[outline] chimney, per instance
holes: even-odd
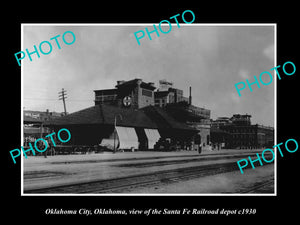
[[[192,103],[191,89],[191,85],[189,88],[189,105],[193,104]]]

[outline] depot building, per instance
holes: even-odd
[[[45,122],[44,126],[50,127],[52,130],[57,131],[62,128],[66,128],[71,132],[72,138],[67,144],[73,146],[101,146],[112,150],[119,149],[144,150],[153,149],[158,150],[162,149],[169,150],[183,149],[190,150],[197,150],[200,144],[208,144],[210,140],[210,127],[208,123],[210,120],[210,110],[209,110],[192,105],[191,87],[189,98],[183,96],[183,91],[179,89],[173,88],[173,83],[161,79],[158,90],[153,83],[147,83],[139,79],[134,79],[127,81],[118,81],[114,89],[94,90],[95,96],[95,105],[91,107]]]

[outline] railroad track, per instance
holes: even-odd
[[[170,183],[212,175],[234,171],[239,169],[236,162],[225,162],[227,163],[222,163],[205,165],[182,168],[173,169],[149,173],[117,178],[75,184],[56,186],[58,187],[52,187],[30,190],[24,190],[24,193],[33,193],[37,194],[44,193],[71,193],[75,194],[82,193],[87,193],[91,194],[96,193],[126,193],[126,190],[134,189],[134,188],[152,185]]]
[[[270,179],[267,179],[269,180],[259,182],[239,192],[240,193],[273,193],[274,191],[274,177]]]

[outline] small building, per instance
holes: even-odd
[[[210,117],[210,110],[194,106],[194,105],[190,104],[185,101],[182,102],[169,104],[165,107],[165,108],[168,113],[176,120],[186,124],[189,126],[198,130],[198,133],[196,139],[197,139],[199,143],[197,144],[202,144],[203,146],[210,145],[210,130],[211,126]]]
[[[231,135],[230,133],[219,128],[215,126],[212,126],[210,130],[211,137],[211,141],[213,149],[218,149],[229,148],[231,147],[227,144],[231,142]]]
[[[257,124],[251,124],[251,115],[245,114],[246,115],[235,114],[229,119],[225,117],[219,118],[215,121],[212,122],[212,141],[216,142],[215,141],[221,138],[227,142],[225,144],[226,148],[238,148],[242,149],[247,148],[263,148],[270,147],[274,146],[274,128],[261,125]],[[225,132],[224,134],[220,133],[217,129],[221,130]],[[216,137],[216,136],[224,135],[221,137]]]
[[[165,80],[159,80],[159,89],[155,92],[154,93],[155,105],[161,107],[163,107],[167,105],[168,104],[183,102],[189,102],[189,99],[183,96],[183,90],[177,89],[178,88],[173,88],[173,83]]]
[[[118,81],[115,89],[94,90],[95,96],[95,105],[103,104],[107,104],[125,108],[134,108],[139,109],[150,105],[154,105],[154,93],[155,88],[154,83],[146,83],[137,78],[129,81]]]
[[[97,104],[97,105],[75,112],[63,117],[47,122],[47,125],[56,131],[62,128],[67,128],[71,133],[72,139],[66,144],[76,146],[105,146],[110,149],[138,149],[140,150],[155,149],[155,144],[161,139],[168,139],[173,143],[177,145],[190,144],[193,138],[198,131],[186,125],[175,120],[164,110],[158,107],[152,106],[145,107],[141,109],[129,108],[124,108],[113,105],[101,104]]]
[[[47,125],[56,131],[62,128],[66,128],[70,130],[72,137],[70,145],[104,146],[110,149],[137,149],[141,150],[154,149],[167,149],[171,150],[182,149],[192,150],[198,148],[201,143],[209,144],[210,140],[210,110],[202,108],[192,105],[191,88],[189,98],[183,97],[183,91],[173,87],[173,83],[165,80],[160,80],[160,86],[157,91],[153,82],[144,82],[142,79],[136,78],[128,81],[120,80],[113,89],[94,90],[95,96],[95,106],[72,113],[61,118],[57,118],[48,122]]]
[[[142,109],[149,106],[155,106],[159,108],[163,108],[166,112],[178,122],[183,123],[192,128],[198,130],[198,135],[196,138],[198,144],[210,145],[210,110],[192,105],[191,86],[189,97],[184,97],[183,90],[178,89],[173,87],[173,83],[166,80],[159,80],[159,87],[157,90],[153,82],[145,82],[141,79],[137,78],[129,81],[117,81],[117,84],[114,89],[95,90],[95,105],[107,104],[116,106],[124,109],[128,109],[132,108],[137,109]]]
[[[60,117],[64,115],[64,113],[53,112],[49,112],[49,110],[43,111],[24,110],[23,113],[23,126],[24,138],[24,142],[23,146],[28,146],[28,143],[34,143],[34,141],[38,138],[43,137],[49,134],[50,133],[50,129],[42,125],[47,121]]]

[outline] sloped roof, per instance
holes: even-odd
[[[138,127],[157,128],[156,124],[149,119],[145,114],[145,113],[140,110],[129,109],[108,105],[103,104],[101,105],[97,105],[84,109],[56,119],[49,121],[45,122],[45,125],[52,125],[56,126],[63,125],[99,125],[101,124],[114,125],[114,121],[116,116],[116,121],[118,126]]]
[[[104,123],[113,125],[115,117],[116,115],[116,119],[117,125],[122,126],[138,127],[157,128],[157,126],[143,111],[135,109],[130,109],[117,107],[103,104],[98,106],[102,109],[102,115]]]
[[[197,131],[196,129],[188,126],[186,124],[175,120],[167,111],[160,107],[156,106],[148,106],[142,109],[147,115],[148,116],[157,124],[159,128],[167,128],[178,129],[191,130]]]
[[[45,122],[44,124],[47,125],[61,125],[88,124],[102,124],[103,122],[103,118],[99,115],[101,115],[101,111],[99,107],[93,106],[67,115],[62,117],[56,118]]]
[[[154,106],[150,106],[140,109],[122,108],[110,105],[100,104],[102,105],[96,105],[52,120],[45,122],[45,125],[61,126],[70,125],[114,125],[115,117],[117,126],[152,128],[156,129],[159,128],[184,129],[184,130],[197,131],[195,128],[192,128],[183,123],[177,121],[163,109],[159,107]]]

